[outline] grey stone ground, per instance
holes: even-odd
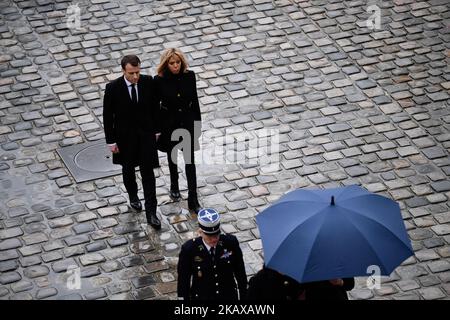
[[[144,216],[130,212],[120,176],[76,184],[56,152],[57,148],[103,138],[101,118],[103,91],[106,83],[120,74],[119,59],[125,53],[137,53],[144,61],[143,68],[153,75],[161,51],[166,47],[179,46],[187,53],[191,66],[197,73],[205,137],[214,137],[226,132],[253,132],[261,128],[279,129],[280,135],[280,171],[264,173],[259,165],[199,165],[200,202],[223,211],[223,229],[236,235],[242,243],[248,274],[254,274],[262,265],[261,244],[255,222],[255,215],[286,192],[298,187],[331,186],[358,184],[398,201],[416,254],[405,262],[376,290],[367,290],[365,278],[358,279],[357,286],[351,293],[352,299],[447,299],[450,295],[450,180],[450,109],[449,26],[450,6],[447,0],[414,1],[406,0],[372,2],[382,8],[381,30],[369,30],[366,25],[368,3],[364,1],[307,1],[289,0],[129,1],[79,0],[82,16],[81,30],[67,29],[66,9],[71,2],[41,0],[19,1],[3,0],[0,5],[0,92],[0,299],[172,299],[176,297],[176,263],[180,244],[193,235],[195,225],[188,215],[179,214],[180,208],[167,200],[168,170],[164,157],[157,181],[163,228],[158,234],[144,227]],[[69,290],[67,267],[73,265],[81,268],[81,290]]]

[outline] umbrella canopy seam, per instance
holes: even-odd
[[[340,206],[340,207],[353,213],[366,218],[374,222],[378,225],[387,230],[392,234],[405,246],[410,250],[411,248],[408,247],[401,238],[398,237],[395,232],[387,227],[376,220],[372,218],[362,214],[352,209],[350,209],[346,207]]]
[[[371,248],[372,251],[375,255],[383,268],[387,273],[388,271],[388,270],[384,264],[382,262],[378,253],[375,249],[370,243],[364,236],[364,234],[356,224],[348,218],[348,215],[344,213],[345,215],[346,220],[360,233],[361,237],[367,244],[369,248]],[[391,232],[390,229],[389,231]]]
[[[312,249],[317,240],[317,236],[320,232],[323,226],[323,224],[321,224],[316,236],[313,241],[311,246],[306,255],[307,258],[311,255]],[[326,210],[329,206],[328,204],[327,207],[321,209],[306,219],[303,223],[304,223],[312,218],[317,218],[317,214],[318,216],[321,212],[322,211]],[[283,243],[287,240],[300,225],[297,225],[284,239],[280,244],[279,247],[281,247]],[[306,266],[306,262],[307,264],[308,259],[305,259],[305,265],[303,266],[303,270]],[[324,215],[322,218],[323,221],[324,217]],[[273,254],[272,257],[274,256]]]
[[[304,223],[309,220],[315,216],[321,211],[325,210],[328,206],[327,204],[326,207],[318,209],[318,211],[312,214],[311,215],[311,216],[305,219],[302,223]],[[281,246],[284,241],[291,235],[298,226],[299,225],[295,225],[288,233],[286,237],[279,243],[279,246]],[[264,218],[263,215],[266,215],[271,212],[267,211],[266,212],[267,213],[262,213],[261,217],[259,214],[257,217],[257,219],[262,219]],[[294,201],[285,201],[287,202],[283,202],[283,204],[290,202],[296,202]],[[272,259],[273,255],[272,253],[272,256],[269,258],[267,259]],[[264,246],[264,240],[262,240],[263,244],[263,248]]]

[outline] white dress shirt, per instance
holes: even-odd
[[[132,97],[132,92],[131,94],[132,87],[132,83],[130,82],[124,77],[124,79],[127,85],[128,90],[130,97],[131,99]],[[138,86],[136,83],[135,87],[137,99],[138,102],[139,100]]]
[[[207,244],[206,243],[202,238],[203,243],[207,249],[207,250],[210,254],[210,249],[212,247]]]

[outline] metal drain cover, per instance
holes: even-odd
[[[121,166],[112,164],[112,155],[103,139],[98,141],[85,143],[62,148],[57,150],[59,155],[75,180],[77,182],[82,182],[110,176],[116,175],[121,173]]]

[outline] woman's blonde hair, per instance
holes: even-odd
[[[181,61],[181,68],[180,72],[186,72],[188,67],[188,64],[186,58],[179,48],[169,48],[163,52],[161,56],[159,65],[157,67],[157,73],[159,76],[163,76],[165,70],[167,70],[168,66],[169,60],[175,55],[179,57]]]

